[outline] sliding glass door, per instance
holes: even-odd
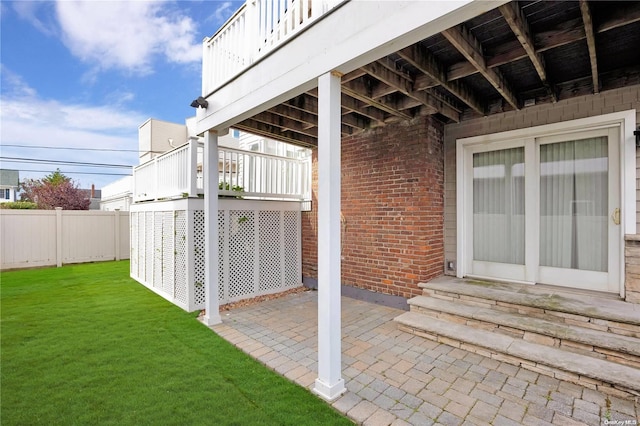
[[[470,228],[471,275],[515,281],[535,282],[601,291],[617,291],[619,278],[619,223],[620,189],[619,177],[618,128],[585,131],[548,137],[530,138],[468,148],[467,174],[465,178],[471,209],[467,210],[466,222]]]

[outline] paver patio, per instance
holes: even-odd
[[[519,367],[444,344],[434,342],[399,331],[392,320],[404,311],[348,298],[342,297],[342,352],[343,374],[348,392],[331,403],[335,408],[357,422],[366,425],[428,425],[432,424],[455,425],[569,425],[636,424],[640,418],[639,401],[609,396],[596,390],[562,381]],[[311,389],[317,376],[317,292],[307,291],[260,303],[222,312],[223,323],[210,328],[241,349],[298,384]]]

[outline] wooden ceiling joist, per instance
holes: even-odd
[[[399,56],[408,62],[438,84],[458,98],[463,102],[480,114],[484,114],[485,108],[470,89],[462,83],[457,81],[449,82],[444,68],[429,51],[418,44],[415,44],[398,52]]]
[[[488,67],[484,58],[481,45],[469,31],[462,24],[455,27],[448,29],[442,32],[443,36],[479,71],[500,94],[513,108],[518,109],[518,102],[515,96],[508,86],[507,82],[499,71]]]
[[[393,115],[404,120],[408,120],[412,118],[412,116],[403,112],[398,110],[395,106],[389,104],[385,101],[375,99],[365,93],[368,91],[360,84],[352,84],[359,82],[353,81],[342,86],[342,93],[346,95],[362,102],[370,106],[392,115]]]
[[[586,38],[590,61],[593,86],[593,93],[599,93],[600,89],[600,83],[598,71],[595,39],[592,16],[588,2],[585,0],[580,0],[580,8],[584,25]]]
[[[436,99],[431,95],[424,91],[414,91],[412,88],[413,82],[408,80],[393,72],[376,62],[363,67],[369,74],[386,84],[395,88],[401,93],[421,103],[426,109],[431,111],[432,114],[436,113],[440,113],[446,117],[458,122],[459,120],[459,112],[449,105]]]
[[[317,147],[317,139],[309,136],[289,131],[283,131],[280,128],[251,119],[247,119],[232,126],[236,129],[257,135],[301,146],[312,148]]]
[[[554,103],[557,102],[557,96],[554,90],[548,81],[547,76],[544,59],[541,53],[537,52],[535,48],[529,25],[520,8],[518,2],[513,2],[502,5],[499,9],[501,13],[527,54],[533,65],[543,85],[547,90]]]
[[[585,32],[584,21],[580,18],[563,21],[557,27],[534,34],[533,39],[535,50],[539,53],[581,40],[586,38]],[[640,21],[640,2],[621,2],[622,8],[616,8],[616,12],[606,19],[598,24],[596,32],[598,34]],[[506,43],[500,46],[493,52],[485,58],[488,67],[493,68],[528,57],[527,53],[518,41],[512,43]],[[466,60],[449,66],[447,73],[449,81],[460,79],[480,72]]]
[[[381,111],[375,110],[369,112],[370,108],[364,107],[352,98],[351,98],[342,93],[341,98],[341,105],[342,123],[355,129],[363,130],[367,128],[372,127],[371,122],[377,122],[384,123],[384,115]],[[306,97],[305,104],[306,108],[305,111],[317,115],[318,105],[317,96],[317,87],[301,95]]]

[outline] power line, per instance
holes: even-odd
[[[73,171],[71,172],[63,171],[59,172],[65,175],[73,174],[90,175],[96,175],[119,176],[131,176],[131,174],[119,173],[112,173],[90,172],[77,172]],[[53,173],[56,171],[50,170],[42,170],[22,169],[17,170],[23,172],[46,173]]]
[[[33,149],[46,149],[69,150],[96,151],[117,152],[134,152],[139,153],[144,152],[163,154],[166,151],[148,151],[128,149],[121,149],[99,148],[88,148],[66,147],[55,147],[49,146],[31,145],[9,144],[1,144],[1,146],[6,147],[15,147]]]
[[[134,166],[130,165],[125,165],[102,163],[92,163],[72,161],[55,160],[43,159],[35,159],[20,157],[6,157],[0,156],[0,160],[3,160],[11,162],[24,163],[39,163],[50,164],[73,165],[79,167],[97,167],[120,168],[130,168]]]

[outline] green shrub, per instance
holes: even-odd
[[[231,186],[227,183],[219,182],[219,189],[222,190],[230,190],[234,192],[237,192],[239,194],[236,196],[227,196],[229,195],[221,196],[219,197],[229,197],[233,198],[242,199],[242,195],[244,192],[244,188],[241,186],[236,186],[238,185]]]
[[[12,202],[0,203],[0,209],[37,209],[37,204],[32,202],[24,201],[15,201],[17,202]]]

